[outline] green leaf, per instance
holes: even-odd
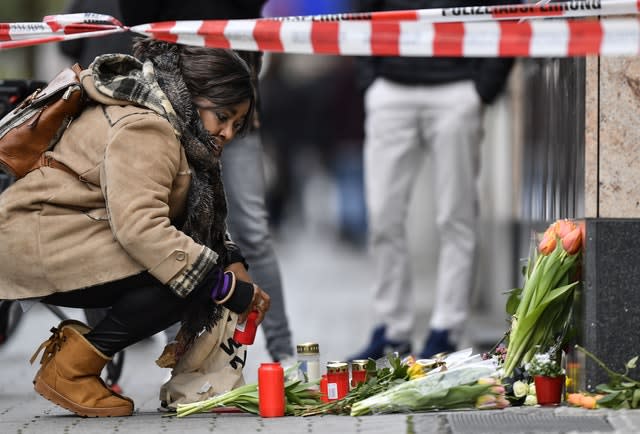
[[[517,310],[521,300],[522,288],[516,288],[509,291],[509,295],[507,299],[506,306],[506,313],[510,315],[514,315]]]
[[[599,384],[601,385],[596,386],[596,391],[597,391],[609,394],[612,393],[617,393],[620,391],[618,390],[613,388],[608,385],[604,384]]]
[[[259,405],[255,403],[244,402],[240,403],[235,403],[234,406],[246,412],[258,415],[259,413]]]
[[[630,407],[630,405],[628,401],[627,400],[623,400],[615,409],[629,409]]]
[[[633,396],[631,406],[633,409],[638,408],[638,404],[640,401],[640,389],[635,389],[633,393]]]
[[[611,392],[607,392],[607,394],[598,400],[598,405],[601,405],[609,403],[612,401],[616,400],[620,394],[619,392],[613,391]]]
[[[532,342],[532,337],[536,331],[536,327],[547,327],[554,322],[553,316],[545,312],[550,305],[556,306],[562,303],[574,300],[569,296],[578,282],[575,282],[568,285],[553,289],[547,294],[535,305],[533,301],[530,312],[523,316],[518,318],[518,324],[516,329],[512,331],[510,338],[506,361],[504,367],[505,375],[510,375],[514,368],[520,365],[525,354],[536,345],[545,344],[545,342]],[[545,334],[541,334],[538,330],[538,336],[545,336]]]
[[[627,370],[628,369],[632,369],[636,368],[636,364],[639,356],[635,356],[626,363]]]
[[[285,391],[286,398],[288,402],[292,402],[296,404],[302,404],[302,402],[296,393],[294,393],[290,391]]]

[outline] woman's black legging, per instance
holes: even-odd
[[[140,274],[120,280],[73,291],[57,293],[45,297],[41,302],[59,306],[75,308],[110,308],[108,314],[85,336],[88,341],[107,356],[111,357],[116,353],[131,345],[155,334],[181,320],[188,301],[180,297],[148,273],[144,272]]]

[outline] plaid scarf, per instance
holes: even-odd
[[[183,147],[192,172],[191,183],[187,198],[186,213],[180,229],[196,242],[206,246],[218,254],[218,263],[222,265],[227,254],[225,244],[227,205],[222,181],[219,146],[204,127],[179,69],[178,49],[176,45],[155,41],[148,46],[144,63],[132,56],[121,54],[108,54],[97,57],[91,66],[95,85],[98,91],[113,98],[130,102],[150,109],[167,119],[171,124]],[[208,288],[189,294],[194,301],[187,315],[190,331],[196,332],[214,325],[221,316],[221,308],[211,300]]]

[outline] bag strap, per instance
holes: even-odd
[[[61,170],[77,178],[81,176],[63,163],[60,162],[49,155],[43,153],[36,164],[32,167],[31,171],[44,166]],[[70,75],[64,76],[61,81],[65,87],[72,83],[80,85],[80,74],[83,68],[77,63],[76,63],[69,68],[74,74],[73,78]],[[39,97],[42,95],[36,95]]]
[[[42,167],[44,166],[53,168],[61,170],[73,176],[73,177],[80,178],[78,174],[66,165],[55,159],[49,155],[43,153],[38,161],[36,168]]]

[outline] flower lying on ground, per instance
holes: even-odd
[[[598,407],[598,401],[606,395],[599,394],[581,393],[569,393],[567,396],[567,403],[572,406],[580,407],[588,409],[593,409]]]
[[[596,390],[600,396],[593,396],[594,402],[589,399],[581,398],[580,402],[581,406],[590,405],[594,407],[603,407],[617,409],[635,409],[640,408],[640,381],[629,376],[629,371],[636,368],[639,356],[632,357],[625,365],[625,371],[621,373],[612,370],[593,354],[576,344],[576,349],[582,352],[608,373],[609,379],[607,383],[597,385]],[[576,402],[578,397],[573,397]]]
[[[353,403],[350,415],[357,416],[372,414],[466,408],[502,408],[509,404],[504,397],[504,388],[494,381],[479,381],[494,374],[496,369],[489,364],[475,364],[429,374],[425,376],[399,384],[366,399]]]

